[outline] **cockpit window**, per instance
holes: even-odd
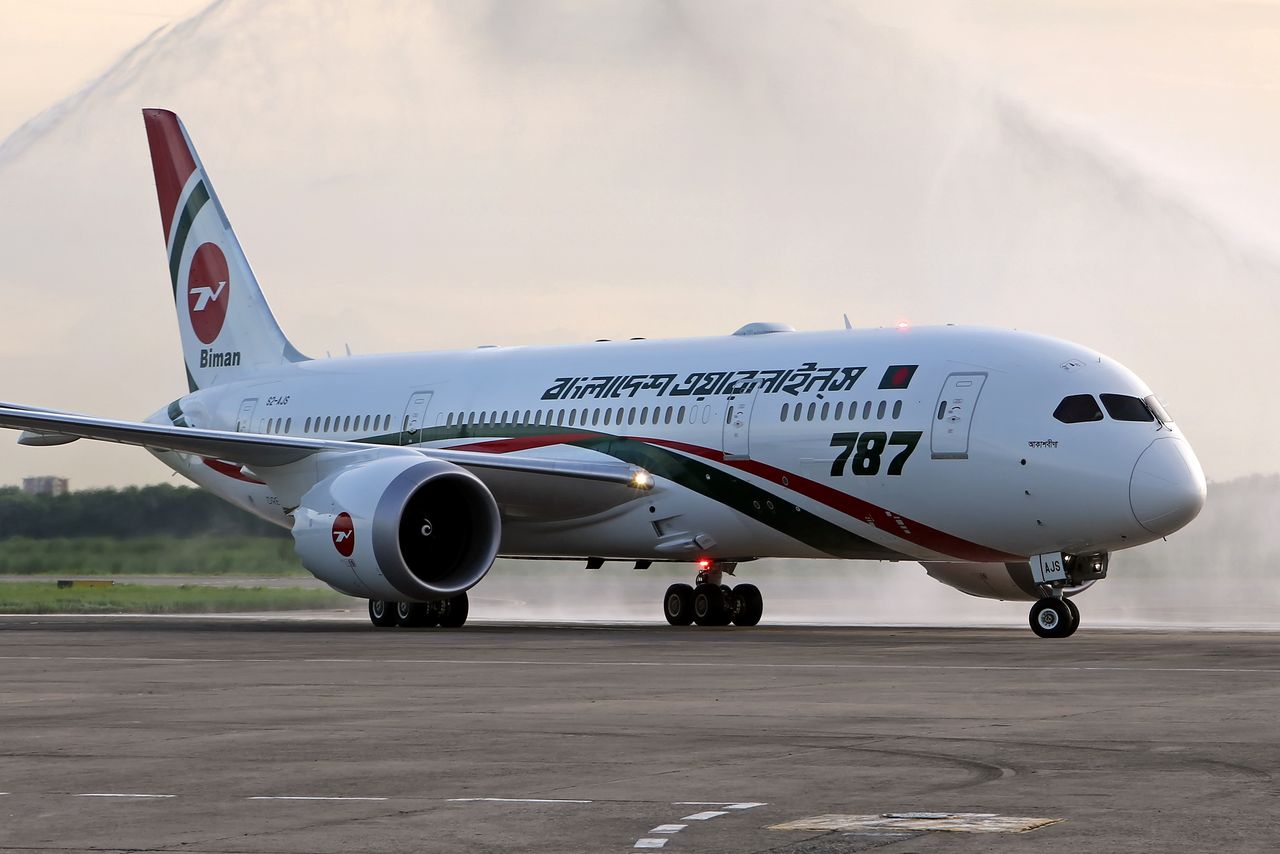
[[[1065,397],[1054,411],[1054,418],[1064,423],[1079,423],[1103,420],[1103,414],[1096,401],[1092,395],[1082,394]]]
[[[1145,398],[1144,401],[1148,407],[1160,423],[1167,426],[1173,424],[1173,419],[1160,401],[1154,394]]]
[[[1109,415],[1117,421],[1140,422],[1155,422],[1155,416],[1144,401],[1136,397],[1116,394],[1100,394],[1101,400]]]

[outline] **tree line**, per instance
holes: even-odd
[[[163,484],[151,486],[78,491],[59,496],[28,495],[16,487],[0,487],[0,540],[16,537],[38,538],[116,537],[123,538],[165,536],[229,535],[287,537],[287,531],[235,507],[202,490]]]

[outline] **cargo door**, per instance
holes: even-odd
[[[969,372],[952,374],[947,377],[939,397],[931,434],[931,455],[933,459],[967,459],[969,450],[969,438],[972,420],[979,396],[987,377],[987,373]]]

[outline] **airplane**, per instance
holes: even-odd
[[[1146,384],[1117,361],[1075,343],[1026,332],[950,325],[798,332],[782,323],[748,323],[731,334],[680,340],[640,340],[311,359],[292,346],[270,310],[185,127],[172,111],[145,108],[144,115],[189,390],[141,422],[114,420],[15,404],[0,404],[0,426],[23,431],[19,443],[50,446],[86,438],[141,446],[191,481],[243,509],[290,529],[303,566],[337,591],[366,600],[374,627],[463,626],[469,613],[467,591],[483,579],[498,556],[631,563],[674,562],[689,565],[696,583],[670,585],[661,602],[670,625],[753,626],[763,617],[763,596],[755,584],[724,584],[743,564],[767,557],[919,562],[938,581],[975,596],[1032,603],[1028,624],[1040,638],[1068,638],[1081,623],[1074,596],[1107,576],[1110,553],[1171,535],[1197,516],[1207,495],[1203,471],[1187,439]]]

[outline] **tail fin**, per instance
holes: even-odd
[[[270,310],[192,143],[176,113],[159,109],[143,109],[161,215],[190,390],[243,378],[253,371],[306,360],[285,337]]]

